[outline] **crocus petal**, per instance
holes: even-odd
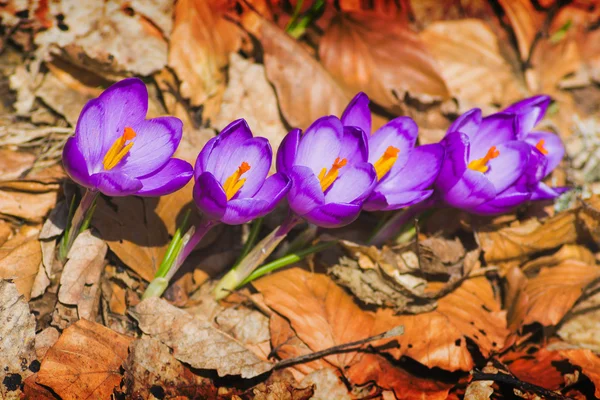
[[[133,141],[134,143],[125,159],[119,164],[115,168],[130,176],[139,177],[149,174],[165,165],[173,155],[181,140],[183,126],[182,121],[174,117],[161,117],[153,119],[140,121],[131,126],[137,134]]]
[[[543,175],[545,177],[559,165],[565,153],[564,145],[558,135],[546,132],[534,132],[529,134],[525,137],[525,141],[535,147],[541,140],[545,141],[543,147],[547,150],[547,154],[544,155],[547,160]]]
[[[141,181],[135,178],[132,178],[118,171],[108,171],[106,172],[102,172],[95,174],[90,177],[94,188],[97,188],[102,193],[108,196],[114,196],[114,197],[131,195],[137,193],[142,187]]]
[[[375,170],[371,164],[365,162],[350,166],[346,166],[341,169],[339,176],[325,193],[325,203],[355,203],[362,202],[371,192],[377,180],[377,176]]]
[[[361,162],[366,162],[368,158],[368,139],[366,133],[359,128],[351,126],[344,126],[344,136],[342,142],[342,146],[339,155],[340,158],[346,158],[349,165]]]
[[[118,82],[109,87],[97,98],[89,101],[84,107],[78,120],[75,132],[79,147],[87,162],[88,169],[91,173],[100,172],[102,168],[102,161],[105,155],[116,139],[122,135],[125,128],[145,119],[148,107],[148,94],[145,84],[137,78],[129,78]]]
[[[296,156],[300,140],[301,130],[296,128],[289,132],[284,138],[280,144],[279,148],[277,152],[277,156],[276,163],[277,171],[285,173],[295,164]]]
[[[466,209],[472,208],[492,199],[496,196],[496,191],[493,185],[482,173],[468,169],[466,169],[462,177],[458,180],[454,186],[447,190],[440,191],[441,198],[448,204],[454,207]]]
[[[276,206],[279,201],[287,194],[291,186],[291,182],[287,175],[280,173],[275,173],[266,179],[263,185],[253,197],[260,200],[264,200],[272,204],[272,209]]]
[[[136,194],[140,196],[163,196],[174,192],[185,186],[189,181],[193,174],[192,166],[187,162],[180,159],[172,158],[162,167],[158,170],[147,176],[139,178],[143,186]]]
[[[471,212],[484,215],[491,215],[505,213],[510,211],[521,204],[529,200],[531,196],[531,192],[527,191],[521,191],[515,187],[511,187],[504,192],[493,199],[478,206],[471,209]]]
[[[497,113],[484,118],[483,119],[478,130],[475,134],[470,135],[470,150],[469,161],[473,160],[483,158],[492,146],[498,146],[508,141],[516,140],[516,118],[513,114]]]
[[[210,171],[220,182],[225,176],[225,180],[231,173],[224,175],[230,170],[230,162],[235,165],[238,160],[232,158],[233,153],[247,140],[252,138],[252,132],[244,119],[239,119],[226,126],[217,137],[215,142],[212,143],[212,147],[202,151],[198,157],[197,164],[202,171]],[[240,165],[233,166],[236,168]]]
[[[315,208],[324,204],[325,197],[322,191],[321,186],[316,176],[310,168],[302,166],[293,166],[288,172],[288,176],[292,182],[288,196],[288,202],[290,207],[296,214],[301,216],[311,211]]]
[[[354,126],[359,128],[369,136],[371,133],[371,113],[369,107],[369,98],[364,92],[360,92],[353,98],[344,111],[341,118],[341,121],[344,126]]]
[[[337,228],[347,225],[356,220],[361,210],[361,206],[356,204],[330,203],[315,208],[307,214],[303,215],[303,218],[309,222],[321,227],[328,228]]]
[[[537,187],[533,192],[530,200],[534,201],[535,200],[549,200],[554,199],[572,188],[566,187],[550,187],[543,182],[539,182]]]
[[[243,224],[265,215],[269,213],[264,211],[267,210],[270,205],[270,203],[264,200],[260,200],[251,198],[242,198],[228,201],[225,213],[220,219],[221,222],[230,225],[238,225]]]
[[[423,189],[431,186],[439,174],[444,158],[444,147],[440,144],[431,144],[420,146],[413,149],[406,164],[398,173],[391,177],[386,176],[380,180],[374,190],[384,192],[396,193],[409,190]]]
[[[474,136],[477,131],[478,130],[482,120],[482,113],[480,109],[476,108],[465,113],[460,116],[452,123],[447,132],[450,134],[456,132],[461,132],[465,134],[470,138]]]
[[[517,123],[517,137],[520,139],[525,138],[530,131],[539,123],[545,114],[548,107],[551,101],[551,97],[544,95],[538,95],[523,100],[513,104],[505,109],[504,112],[507,112],[517,114],[518,118]]]
[[[415,122],[410,117],[398,117],[388,122],[380,128],[369,137],[369,162],[373,164],[383,155],[388,147],[392,146],[399,149],[398,157],[394,165],[388,175],[393,175],[403,167],[408,159],[411,150],[415,145],[418,134],[418,128]]]
[[[65,170],[70,177],[77,183],[85,187],[90,188],[93,186],[88,172],[85,158],[77,146],[76,138],[70,137],[65,144],[62,157]]]
[[[196,205],[205,217],[212,219],[219,220],[224,216],[227,205],[227,199],[224,190],[214,176],[209,172],[204,172],[198,178],[194,186],[193,195]]]
[[[515,140],[496,147],[500,154],[497,158],[490,160],[488,164],[489,170],[485,174],[486,178],[494,185],[497,193],[501,193],[511,185],[516,182],[518,178],[524,174],[529,162],[529,158],[531,150],[528,144],[524,142]]]
[[[443,192],[449,190],[458,182],[464,174],[467,168],[467,159],[469,148],[468,136],[460,132],[451,132],[445,136],[441,143],[445,149],[445,156],[437,179],[435,185]]]
[[[363,209],[370,211],[389,211],[407,207],[421,202],[429,198],[433,194],[433,190],[418,190],[414,191],[406,191],[395,193],[388,193],[384,195],[382,192],[374,192],[363,205]]]
[[[196,160],[194,167],[194,178],[197,179],[204,172],[205,172],[208,161],[216,144],[219,142],[219,137],[217,136],[208,140],[208,141],[201,150]]]
[[[343,134],[343,127],[339,119],[333,116],[328,116],[316,120],[306,131],[299,143],[296,160],[296,164],[307,166],[317,175],[325,168],[329,170],[340,153]]]

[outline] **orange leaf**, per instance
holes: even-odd
[[[437,310],[423,314],[394,316],[389,309],[378,309],[374,332],[382,332],[399,325],[404,325],[404,335],[395,338],[400,344],[400,349],[393,349],[388,352],[398,359],[402,356],[410,357],[430,368],[437,367],[450,371],[462,370],[467,371],[474,367],[474,362],[467,346],[467,338],[475,343],[486,358],[494,351],[502,348],[508,332],[506,328],[505,312],[500,310],[500,306],[494,295],[491,285],[484,276],[465,281],[455,290],[438,301]]]
[[[596,280],[600,278],[600,268],[575,261],[566,261],[553,268],[543,268],[535,278],[529,280],[518,297],[514,311],[510,317],[510,327],[513,331],[523,326],[537,322],[545,326],[553,326],[558,324],[583,293],[586,287]]]
[[[37,382],[49,387],[63,399],[109,398],[115,388],[121,381],[121,366],[127,357],[129,344],[133,339],[115,332],[99,324],[85,320],[79,320],[65,330],[54,346],[49,349],[41,364]]]
[[[296,267],[268,276],[252,283],[263,294],[266,304],[289,320],[293,329],[301,340],[307,344],[312,351],[317,351],[362,339],[371,335],[371,329],[374,322],[373,315],[361,310],[351,297],[340,287],[326,275],[311,273]],[[349,352],[326,357],[327,361],[342,369],[356,362],[356,352]]]
[[[600,357],[596,356],[593,352],[587,349],[574,349],[572,350],[563,350],[559,352],[564,356],[567,357],[570,363],[580,367],[584,375],[586,375],[593,383],[595,387],[595,397],[600,399]]]
[[[545,348],[541,348],[536,351],[532,352],[535,347],[528,347],[520,351],[517,351],[506,354],[502,360],[508,367],[511,373],[515,375],[520,380],[540,386],[550,390],[557,390],[563,386],[565,382],[562,373],[552,363],[566,359],[559,352],[553,351],[549,351]]]
[[[445,82],[439,74],[435,61],[417,35],[404,24],[368,14],[350,14],[336,16],[320,41],[319,54],[322,64],[335,78],[339,83],[346,87],[353,93],[363,90],[376,102],[389,109],[398,104],[398,97],[402,99],[404,92],[408,92],[414,97],[419,97],[425,100],[447,98],[449,94]]]
[[[423,378],[412,375],[402,368],[395,366],[383,357],[378,355],[370,354],[364,354],[360,362],[352,366],[345,374],[348,379],[356,384],[364,384],[370,381],[374,381],[379,386],[385,389],[393,390],[397,399],[402,400],[419,400],[423,399],[436,400],[443,400],[447,399],[449,391],[454,385],[441,382],[440,380]]]

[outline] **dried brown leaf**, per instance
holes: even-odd
[[[330,278],[322,274],[313,274],[296,267],[256,280],[253,284],[263,295],[268,306],[289,320],[293,329],[301,340],[306,343],[311,350],[316,351],[369,337],[374,319],[372,315],[360,309],[351,297]],[[356,362],[357,352],[350,352],[329,356],[324,359],[342,369]]]
[[[173,350],[173,354],[177,359],[190,365],[195,368],[208,369],[215,369],[220,376],[231,375],[240,375],[244,378],[250,378],[261,374],[271,369],[273,364],[263,361],[241,343],[230,336],[214,327],[212,323],[199,317],[194,317],[185,311],[171,305],[162,299],[152,298],[143,301],[136,306],[134,316],[138,322],[141,330],[145,333],[167,345]]]
[[[228,76],[229,82],[224,94],[220,112],[215,118],[211,125],[221,130],[232,121],[239,118],[244,118],[254,134],[267,138],[273,150],[273,158],[276,154],[276,150],[287,132],[281,121],[277,98],[273,88],[267,80],[264,66],[244,59],[233,52],[230,56]],[[273,161],[273,172],[275,164]]]
[[[40,269],[42,258],[40,243],[34,238],[28,238],[23,242],[17,244],[16,242],[22,239],[18,237],[5,243],[1,250],[5,249],[6,253],[0,260],[0,279],[9,279],[14,282],[20,294],[24,296],[26,300],[29,300],[36,277]],[[12,248],[13,244],[17,245]]]
[[[564,318],[559,327],[557,334],[568,343],[600,353],[600,337],[597,332],[600,332],[600,291],[577,303]]]
[[[511,330],[515,331],[523,326],[538,322],[544,326],[553,326],[558,324],[584,292],[588,285],[600,278],[600,267],[588,265],[577,261],[566,261],[555,267],[542,269],[538,276],[529,280],[518,297],[509,321]]]
[[[492,385],[495,383],[492,381],[476,381],[470,383],[467,387],[465,393],[464,400],[488,400],[494,392]]]
[[[68,260],[64,267],[60,280],[61,285],[58,294],[58,300],[65,304],[74,305],[79,304],[86,296],[86,288],[98,283],[104,264],[104,260],[107,250],[107,246],[104,241],[92,235],[90,231],[86,231],[78,235],[68,255]]]
[[[131,342],[130,351],[125,367],[125,382],[127,389],[127,393],[130,398],[152,398],[152,388],[159,387],[163,390],[166,399],[184,395],[187,398],[213,398],[217,396],[217,389],[212,383],[210,379],[196,375],[187,367],[176,359],[170,352],[169,348],[156,339],[144,338]]]
[[[37,358],[40,360],[44,358],[47,352],[56,342],[59,338],[60,334],[57,329],[52,327],[48,327],[40,332],[35,336],[35,350]]]
[[[314,386],[314,392],[310,400],[327,400],[331,399],[342,400],[350,400],[353,398],[348,391],[344,383],[340,379],[340,378],[332,368],[323,368],[310,373],[301,381],[301,386],[306,387]]]
[[[440,72],[449,88],[451,94],[467,105],[492,104],[507,104],[521,97],[521,85],[516,74],[501,53],[497,37],[486,23],[477,19],[465,19],[456,21],[442,21],[431,24],[419,35],[438,63]]]
[[[563,350],[559,352],[568,359],[570,363],[579,367],[582,369],[582,373],[585,375],[591,380],[595,387],[595,397],[600,399],[600,358],[591,351],[582,349],[575,349],[571,350]]]
[[[32,166],[36,158],[34,154],[26,152],[16,151],[4,148],[0,150],[0,175],[4,181],[5,180],[17,179]]]
[[[340,115],[350,100],[352,95],[339,85],[317,60],[316,60],[303,48],[299,42],[290,37],[278,27],[264,19],[260,19],[259,35],[264,52],[264,63],[268,79],[275,87],[281,111],[289,125],[305,129],[318,118],[324,115]]]
[[[476,233],[478,241],[484,253],[485,260],[490,263],[515,259],[521,259],[531,254],[555,248],[564,244],[574,243],[577,239],[576,213],[567,210],[541,222],[534,218],[522,222],[518,221],[509,226],[494,230],[480,230]]]
[[[449,94],[445,82],[438,72],[438,67],[434,59],[419,38],[406,24],[364,13],[358,14],[341,14],[334,18],[321,40],[319,48],[319,56],[323,65],[339,83],[354,93],[363,90],[377,103],[387,108],[394,108],[407,92],[425,102],[448,98]]]
[[[3,395],[9,391],[14,393],[8,395],[8,398],[18,398],[18,388],[10,388],[6,385],[11,381],[10,377],[18,378],[19,383],[31,373],[27,368],[36,357],[35,350],[35,335],[36,323],[34,315],[30,311],[27,301],[19,293],[15,284],[0,279],[0,366],[0,390]]]
[[[53,347],[49,349],[41,364],[37,382],[49,387],[63,399],[109,398],[122,379],[120,369],[127,357],[128,347],[132,338],[117,333],[99,324],[85,320],[79,320],[65,330]]]
[[[56,204],[57,198],[57,187],[46,187],[45,192],[37,193],[26,190],[10,190],[11,182],[3,182],[0,191],[0,213],[15,217],[24,219],[31,222],[42,222],[43,219]],[[23,186],[24,181],[18,181],[19,186]]]
[[[586,264],[593,265],[596,260],[593,253],[586,247],[580,245],[570,244],[562,246],[557,252],[551,255],[539,257],[524,264],[521,269],[529,275],[538,272],[541,267],[551,267],[560,264],[561,262],[569,260],[580,261]]]
[[[516,351],[512,351],[502,356],[502,362],[507,365],[511,373],[515,375],[520,380],[543,387],[549,390],[558,390],[564,385],[565,380],[561,371],[555,367],[555,363],[562,361],[566,358],[556,351],[550,351],[545,348],[537,348],[532,345]]]
[[[241,35],[237,26],[223,18],[223,11],[220,2],[213,0],[208,1],[188,0],[183,0],[176,3],[174,13],[175,19],[169,47],[168,65],[175,71],[181,82],[180,91],[184,97],[190,99],[190,103],[195,106],[204,104],[204,118],[217,114],[225,86],[226,75],[224,69],[227,64],[229,54],[237,49],[240,45]]]
[[[169,237],[165,225],[155,211],[158,199],[140,198],[131,196],[107,199],[100,197],[97,202],[97,208],[91,224],[99,231],[101,238],[105,240],[112,251],[118,256],[121,261],[147,281],[151,281],[162,260],[165,251],[168,245]]]

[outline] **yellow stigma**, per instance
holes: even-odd
[[[134,142],[126,143],[127,141],[131,140],[136,137],[135,131],[130,127],[126,127],[122,136],[115,140],[115,141],[104,157],[103,164],[105,170],[110,170],[116,166],[128,153],[132,146],[133,146]]]
[[[488,171],[489,167],[487,165],[490,160],[495,158],[499,156],[500,152],[496,148],[496,146],[492,146],[483,158],[477,159],[472,161],[468,164],[468,168],[477,171],[484,173]]]
[[[247,162],[242,162],[240,166],[237,169],[232,175],[228,177],[223,186],[227,199],[228,200],[234,197],[236,193],[240,190],[245,183],[246,179],[240,179],[242,175],[252,168]]]
[[[376,171],[378,180],[381,180],[389,171],[393,166],[397,160],[400,150],[392,146],[388,146],[384,153],[373,165]]]
[[[328,173],[326,168],[322,169],[318,177],[321,185],[322,191],[325,192],[334,182],[337,178],[339,174],[339,169],[346,165],[347,161],[345,158],[341,159],[338,156],[335,160],[331,168]]]
[[[544,139],[540,139],[536,145],[536,149],[542,153],[543,155],[547,155],[549,153],[547,149],[544,147],[545,143],[545,141]]]

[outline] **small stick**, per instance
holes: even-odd
[[[303,363],[327,356],[335,353],[347,351],[348,349],[357,350],[351,348],[360,346],[366,343],[378,340],[402,335],[404,332],[404,326],[398,326],[383,333],[356,341],[335,346],[319,351],[293,358],[281,360],[274,365],[273,369],[279,369],[287,367],[291,365]]]
[[[476,370],[473,374],[473,381],[490,380],[496,382],[503,383],[523,391],[532,392],[539,395],[543,398],[562,400],[572,400],[572,398],[568,397],[536,385],[522,381],[510,375],[502,373],[493,374],[491,373],[484,373]]]

